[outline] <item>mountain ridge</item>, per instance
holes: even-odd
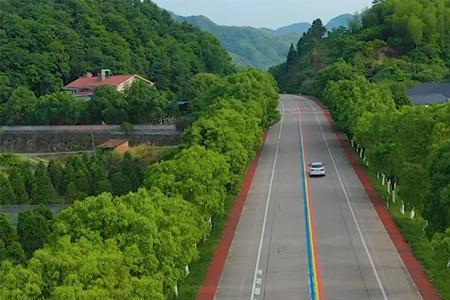
[[[217,37],[221,44],[225,48],[236,63],[243,66],[251,66],[266,70],[275,65],[282,63],[286,57],[291,44],[296,44],[300,36],[310,28],[311,24],[307,22],[300,22],[274,29],[266,28],[268,27],[257,28],[250,26],[237,26],[219,25],[204,15],[188,16],[186,17],[177,15],[171,12],[172,17],[179,23],[186,22],[202,30],[207,31]],[[326,26],[328,30],[341,26],[346,26],[352,14],[342,14],[330,20]]]

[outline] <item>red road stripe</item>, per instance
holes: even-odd
[[[379,217],[387,231],[405,265],[414,282],[423,298],[427,300],[438,300],[442,299],[437,291],[428,278],[422,265],[414,255],[411,250],[409,244],[405,241],[401,232],[397,226],[393,218],[385,207],[385,205],[375,188],[371,182],[363,167],[359,162],[347,141],[336,127],[330,113],[322,103],[314,99],[309,98],[319,105],[327,119],[334,129],[337,137],[340,142],[358,177],[374,207]]]
[[[196,299],[199,300],[213,300],[215,296],[220,279],[225,263],[229,249],[231,245],[238,222],[254,177],[260,156],[261,156],[262,148],[257,151],[256,157],[250,164],[247,170],[247,173],[242,185],[240,194],[235,201],[229,215],[229,217],[222,233],[221,239],[215,251],[212,261],[205,279],[200,289]],[[265,132],[262,140],[265,142],[268,134]]]

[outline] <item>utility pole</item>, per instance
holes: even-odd
[[[94,155],[94,156],[96,155],[95,142],[93,132],[91,129],[91,136],[92,144]]]

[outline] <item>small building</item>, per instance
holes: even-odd
[[[450,99],[450,83],[420,83],[420,84],[408,90],[406,93],[412,104],[419,105],[426,105],[444,103],[448,102]]]
[[[99,146],[99,148],[107,150],[115,150],[121,153],[125,153],[129,151],[129,144],[128,140],[124,139],[110,139],[108,140]]]
[[[186,100],[178,100],[176,103],[178,108],[180,112],[181,113],[185,113],[189,111],[189,106],[190,102]]]
[[[154,83],[138,75],[113,75],[109,69],[102,69],[98,76],[94,76],[90,73],[71,82],[64,86],[63,90],[73,93],[76,96],[85,100],[89,100],[94,93],[96,89],[101,86],[110,85],[115,87],[119,92],[123,92],[132,85],[135,80],[140,80],[152,86],[154,85]]]

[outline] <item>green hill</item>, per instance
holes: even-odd
[[[2,0],[0,4],[0,103],[5,102],[17,87],[22,86],[29,88],[38,96],[52,92],[59,91],[64,84],[87,72],[95,73],[104,68],[111,69],[115,74],[132,73],[141,75],[155,82],[159,88],[180,92],[190,77],[199,72],[212,72],[225,73],[231,66],[229,57],[214,37],[197,29],[174,22],[168,12],[161,9],[150,1],[132,1],[128,0],[106,1],[85,0],[81,1],[59,0],[34,1],[30,0],[15,1],[11,0]]]
[[[21,124],[74,124],[107,122],[117,124],[124,122],[150,122],[156,112],[160,117],[168,114],[165,103],[177,94],[181,98],[190,87],[190,81],[195,74],[207,72],[222,74],[230,73],[234,70],[231,59],[215,37],[188,24],[177,24],[167,11],[161,9],[150,1],[138,1],[126,0],[106,1],[84,0],[79,1],[63,0],[21,0],[19,6],[16,0],[2,0],[0,4],[0,124],[16,125]],[[84,102],[67,93],[60,93],[63,85],[89,72],[97,73],[104,68],[111,69],[114,74],[138,74],[156,83],[157,91],[143,87],[136,87],[137,91],[131,89],[126,102],[124,96],[113,89],[99,89],[92,101]],[[137,97],[132,102],[133,94]]]
[[[173,16],[179,22],[187,22],[199,28],[212,34],[218,38],[222,45],[230,54],[234,61],[241,65],[248,66],[254,66],[263,69],[267,69],[272,66],[280,63],[285,60],[290,44],[296,42],[301,34],[308,29],[306,26],[303,32],[286,33],[264,28],[259,29],[251,27],[231,26],[224,26],[218,25],[206,17],[202,16],[193,16],[189,17]]]
[[[299,37],[311,27],[310,23],[304,22],[296,23],[273,30],[268,28],[256,28],[244,26],[226,26],[218,25],[208,18],[204,16],[197,16],[183,17],[172,14],[173,18],[178,22],[187,22],[200,29],[208,32],[216,36],[223,46],[229,53],[232,58],[237,64],[245,66],[253,66],[262,69],[267,69],[275,65],[282,63],[286,58],[290,45],[296,43]],[[329,30],[342,26],[347,27],[348,21],[352,18],[352,14],[344,14],[330,20],[326,27]]]
[[[325,26],[328,31],[330,31],[335,28],[344,27],[348,27],[348,25],[349,21],[353,19],[354,15],[350,14],[342,14],[330,20]]]
[[[297,23],[282,27],[277,29],[276,31],[279,35],[296,33],[301,34],[305,32],[310,28],[311,24],[306,22],[300,22],[302,23]]]

